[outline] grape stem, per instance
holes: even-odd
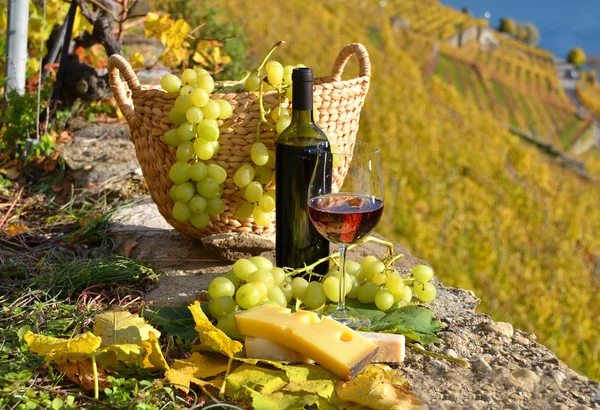
[[[422,348],[415,344],[409,342],[405,342],[406,346],[418,352],[435,358],[442,359],[452,362],[459,365],[463,367],[470,367],[470,363],[467,360],[463,359],[436,353],[428,351]]]

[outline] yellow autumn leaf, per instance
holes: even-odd
[[[281,370],[268,369],[252,365],[243,364],[226,376],[225,395],[232,400],[247,400],[251,399],[251,392],[260,390],[262,395],[268,395],[277,391],[287,384],[287,379],[284,372]]]
[[[196,51],[193,55],[192,57],[193,61],[199,64],[204,67],[208,66],[209,63],[204,56],[200,52]]]
[[[149,339],[140,343],[146,349],[146,355],[142,362],[142,367],[147,368],[161,370],[165,369],[168,370],[169,366],[165,359],[163,355],[157,338],[152,331],[149,335]]]
[[[100,346],[102,339],[89,332],[76,336],[70,339],[61,339],[29,332],[23,336],[31,351],[41,356],[45,356],[45,360],[48,364],[52,361],[60,365],[72,361],[84,360],[92,355]]]
[[[222,356],[209,354],[203,355],[199,353],[193,353],[190,358],[182,360],[176,360],[165,373],[165,378],[174,385],[187,393],[189,390],[190,382],[201,386],[212,385],[212,383],[205,382],[201,379],[212,377],[227,371],[228,360]]]
[[[125,344],[129,343],[136,344],[149,339],[150,332],[155,334],[156,338],[160,337],[160,332],[151,325],[145,322],[143,318],[126,311],[108,311],[97,316],[93,328],[93,334],[102,338],[102,347],[117,344]]]
[[[182,19],[177,19],[175,23],[171,25],[166,34],[167,34],[166,45],[169,47],[177,48],[182,47],[185,40],[191,29],[189,25],[186,21]]]
[[[141,344],[117,344],[108,346],[100,349],[96,352],[97,356],[97,361],[105,367],[117,367],[121,362],[127,366],[132,366],[143,361],[148,353],[145,347]]]
[[[133,68],[143,68],[144,66],[144,59],[143,55],[139,52],[135,52],[131,57],[130,59],[130,63]]]
[[[408,392],[402,385],[403,381],[398,375],[396,371],[387,366],[369,365],[365,370],[352,380],[346,382],[342,381],[338,382],[335,389],[338,396],[341,400],[360,404],[376,410],[414,410],[426,408],[418,398]]]
[[[231,357],[242,350],[243,346],[240,342],[231,339],[224,333],[213,325],[209,320],[203,311],[199,302],[195,300],[194,304],[188,306],[188,308],[191,312],[196,324],[195,329],[199,334],[200,345],[198,346],[199,350],[216,352]]]

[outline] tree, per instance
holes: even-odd
[[[574,47],[576,48],[571,49],[568,54],[567,59],[568,62],[573,64],[578,67],[579,67],[587,61],[586,55],[582,49],[578,47]]]
[[[540,38],[540,34],[538,28],[534,24],[529,22],[530,23],[525,23],[521,25],[521,26],[525,32],[525,37],[524,42],[529,45],[535,47],[539,44]]]
[[[517,32],[517,25],[515,21],[513,19],[509,18],[501,18],[500,20],[500,24],[498,29],[501,33],[502,32],[515,36]]]

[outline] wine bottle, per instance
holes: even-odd
[[[276,144],[276,266],[298,268],[313,263],[329,254],[329,243],[314,227],[308,214],[308,189],[317,158],[317,144],[328,140],[327,135],[315,124],[313,116],[313,73],[311,68],[295,68],[292,73],[293,88],[292,93],[292,119],[290,125],[280,134]],[[322,263],[315,268],[314,273],[326,274],[328,270],[328,263]],[[330,178],[323,183],[331,185]]]

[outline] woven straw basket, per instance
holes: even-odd
[[[218,216],[213,216],[207,226],[201,229],[195,228],[188,221],[178,222],[172,216],[173,202],[168,193],[173,184],[168,175],[171,165],[176,161],[175,154],[176,149],[165,144],[161,138],[166,131],[174,127],[168,116],[178,93],[167,93],[158,86],[142,86],[128,62],[122,56],[112,55],[108,63],[109,81],[119,107],[128,122],[138,158],[152,198],[166,221],[182,234],[198,238],[217,233],[238,232],[275,233],[274,218],[269,226],[264,227],[256,225],[252,218],[239,219],[233,214],[238,205],[243,202],[242,191],[233,184],[233,174],[242,164],[251,164],[250,149],[255,140],[259,116],[258,96],[251,92],[215,94],[215,98],[226,99],[233,107],[233,114],[229,119],[219,122],[220,134],[219,138],[220,150],[208,163],[217,163],[227,171],[228,177],[224,184],[223,198],[226,210]],[[314,95],[317,123],[326,133],[332,142],[343,140],[354,140],[359,126],[359,117],[369,86],[371,68],[368,53],[363,45],[356,43],[348,45],[341,50],[334,63],[331,76],[315,78]],[[342,82],[341,76],[348,59],[355,54],[359,61],[359,76]],[[261,141],[270,149],[274,149],[277,135],[266,127],[261,134]],[[277,92],[263,93],[263,102],[266,110],[277,105]],[[344,169],[338,169],[334,176],[334,186],[345,174]],[[352,146],[339,146],[342,152],[350,152]],[[281,106],[287,106],[290,102],[284,98]]]

